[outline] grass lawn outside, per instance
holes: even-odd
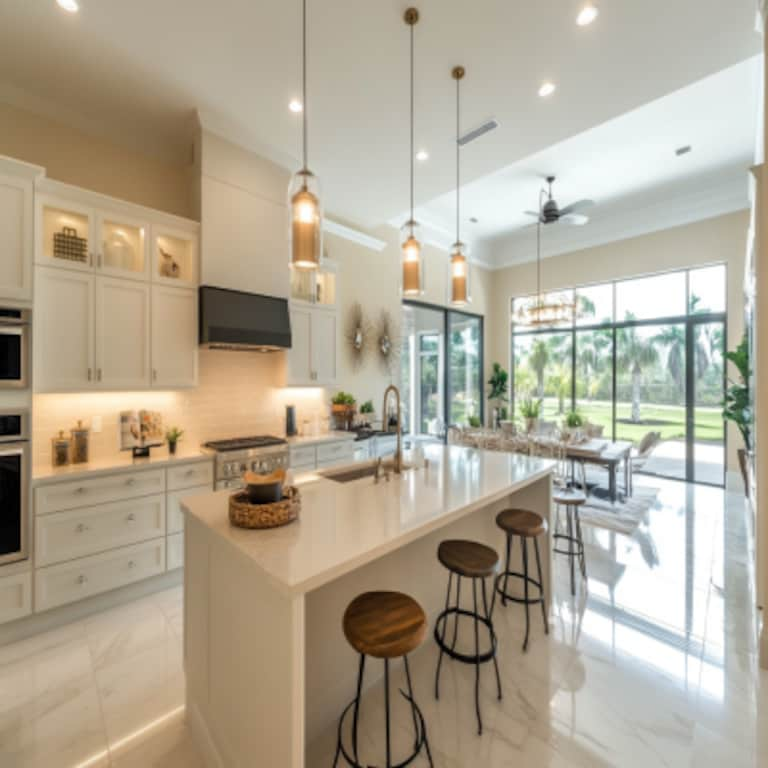
[[[629,440],[637,444],[649,431],[660,431],[663,440],[685,439],[685,408],[681,406],[651,405],[640,404],[641,424],[630,423],[631,403],[619,401],[616,412],[617,416],[616,433],[617,439]],[[718,443],[724,441],[724,425],[721,408],[708,408],[698,407],[695,412],[695,441]],[[582,416],[594,424],[603,425],[605,429],[605,436],[610,438],[612,431],[612,404],[607,401],[581,401],[577,409]],[[542,418],[560,423],[564,418],[564,414],[559,414],[558,400],[554,398],[544,398]]]

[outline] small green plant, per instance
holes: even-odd
[[[174,444],[181,440],[184,433],[185,432],[177,427],[170,427],[166,432],[165,436],[168,443]]]
[[[530,397],[522,399],[519,406],[521,416],[526,419],[538,419],[540,415],[542,406],[542,399],[534,399]]]
[[[730,378],[723,405],[723,418],[735,423],[740,433],[747,451],[751,450],[752,437],[751,433],[753,421],[749,388],[750,370],[749,349],[746,333],[735,350],[727,352],[726,357],[737,369],[739,376],[738,382]]]
[[[360,410],[360,414],[374,414],[374,406],[372,401],[368,400],[361,405]]]
[[[470,416],[468,419],[469,426],[473,428],[478,428],[481,426],[481,422],[479,417],[475,416]]]
[[[501,421],[507,421],[509,416],[509,411],[507,407],[506,406],[502,406],[499,411],[499,417]]]
[[[353,406],[357,403],[353,395],[344,391],[340,391],[334,395],[331,402],[334,405]]]
[[[497,362],[493,362],[492,374],[488,382],[490,387],[489,400],[497,402],[497,407],[501,407],[503,403],[508,402],[507,388],[508,380],[508,372]]]
[[[567,427],[571,429],[576,429],[582,427],[584,424],[584,420],[581,414],[576,410],[570,410],[567,414],[565,419]]]

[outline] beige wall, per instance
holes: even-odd
[[[542,264],[542,290],[570,287],[718,262],[727,263],[728,348],[734,348],[743,334],[743,280],[749,213],[743,211],[667,230],[545,259]],[[536,266],[534,262],[492,272],[490,325],[493,329],[491,336],[491,357],[509,366],[511,351],[509,311],[511,297],[528,295],[536,291]],[[728,441],[729,447],[728,464],[730,470],[738,470],[736,454],[739,443],[738,433],[729,425]]]
[[[189,218],[194,218],[190,168],[166,163],[156,158],[133,151],[83,133],[50,119],[4,104],[0,104],[0,154],[43,166],[50,178],[128,201]]]

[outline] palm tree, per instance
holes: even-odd
[[[632,381],[632,399],[631,422],[640,423],[640,406],[641,380],[643,369],[653,365],[658,361],[658,352],[653,339],[646,339],[639,336],[634,326],[618,329],[617,367],[622,371],[631,373]]]
[[[541,339],[535,339],[530,355],[529,360],[530,367],[536,372],[537,382],[538,397],[543,399],[544,393],[544,373],[550,358],[549,349],[547,343]]]
[[[664,345],[668,349],[667,367],[682,397],[685,386],[685,371],[686,337],[684,327],[677,325],[667,326],[651,340]]]

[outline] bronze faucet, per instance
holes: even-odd
[[[401,403],[399,389],[394,385],[389,385],[385,391],[382,412],[383,419],[385,420],[384,428],[386,432],[389,432],[389,418],[387,410],[387,406],[390,393],[393,392],[396,398],[396,419],[397,423],[396,428],[396,434],[397,438],[393,469],[396,474],[401,474],[402,470],[402,441],[401,418]]]

